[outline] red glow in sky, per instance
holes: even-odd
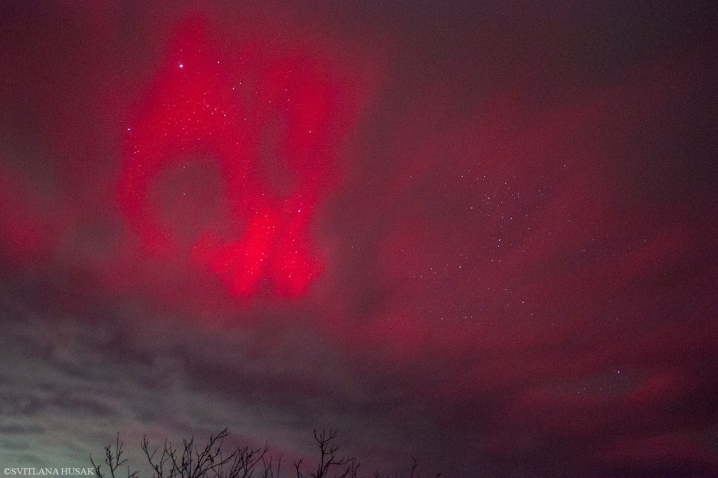
[[[573,2],[304,2],[190,1],[179,6],[153,2],[9,2],[18,14],[0,16],[0,279],[0,359],[0,408],[7,410],[0,461],[29,457],[47,467],[58,449],[84,461],[100,435],[153,432],[177,436],[220,424],[254,440],[301,454],[312,427],[339,426],[349,448],[381,466],[401,466],[412,453],[434,461],[422,476],[699,476],[717,475],[718,313],[718,206],[717,183],[718,67],[714,17],[702,11],[710,2]]]
[[[209,37],[204,20],[194,19],[184,23],[176,32],[167,58],[129,124],[122,152],[122,170],[118,185],[119,202],[131,225],[139,234],[146,254],[170,257],[183,254],[174,233],[160,223],[158,211],[149,204],[149,190],[166,170],[186,167],[190,160],[216,161],[219,165],[224,186],[216,194],[224,195],[231,219],[224,225],[226,234],[208,227],[201,228],[187,256],[191,262],[220,277],[232,295],[242,298],[254,295],[263,279],[269,279],[278,296],[300,297],[323,270],[322,260],[313,250],[309,233],[313,217],[321,201],[338,185],[336,149],[343,141],[356,113],[339,106],[340,97],[346,103],[351,92],[329,78],[334,66],[316,52],[304,47],[280,52],[254,51],[228,58],[218,53]],[[243,73],[233,78],[228,63]]]

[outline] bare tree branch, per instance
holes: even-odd
[[[127,461],[123,456],[124,452],[123,447],[123,442],[120,441],[118,432],[116,439],[115,447],[113,452],[112,446],[108,445],[104,448],[105,452],[105,462],[109,469],[110,474],[108,478],[116,478],[116,472],[118,468],[126,463]],[[96,463],[92,457],[89,458],[95,470],[96,476],[99,478],[106,478],[101,469],[101,465]],[[137,478],[139,472],[137,471],[131,472],[128,464],[127,469],[127,478]]]
[[[152,470],[151,478],[253,478],[256,473],[259,478],[281,478],[281,458],[275,465],[268,453],[269,448],[266,444],[263,448],[238,447],[225,454],[224,441],[229,435],[229,430],[225,429],[211,436],[204,446],[200,446],[193,437],[183,440],[180,448],[173,446],[171,441],[166,438],[162,447],[152,447],[146,434],[141,442],[140,447]],[[339,454],[339,448],[335,441],[339,431],[335,427],[328,430],[313,431],[315,441],[319,449],[318,463],[314,470],[305,471],[304,457],[293,463],[296,478],[359,478],[358,472],[360,465],[356,458]],[[105,473],[102,466],[89,457],[98,478],[120,478],[117,471],[128,462],[124,457],[123,445],[118,434],[114,446],[109,445],[104,448],[105,454],[104,462],[109,472]],[[417,460],[413,455],[409,478],[416,478]],[[139,471],[130,471],[127,464],[127,478],[139,478]],[[382,477],[378,471],[373,474],[374,478]]]

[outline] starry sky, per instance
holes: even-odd
[[[407,473],[411,455],[419,457],[419,472],[433,476],[718,476],[718,301],[718,40],[713,2],[403,1],[61,1],[8,1],[0,7],[0,459],[3,466],[83,467],[120,433],[132,458],[144,433],[155,439],[205,436],[229,426],[237,443],[268,446],[289,461],[314,452],[312,429],[338,427],[340,449],[359,457],[366,470]]]

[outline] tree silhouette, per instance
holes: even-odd
[[[275,463],[268,453],[268,445],[262,448],[236,447],[227,454],[223,448],[224,440],[230,435],[227,428],[210,437],[205,445],[198,445],[192,436],[189,440],[183,439],[181,447],[176,447],[166,438],[161,449],[157,447],[152,448],[146,434],[140,446],[152,470],[151,478],[279,478],[281,470],[281,459]],[[358,472],[360,465],[356,458],[339,454],[339,447],[334,443],[339,430],[331,428],[328,430],[314,431],[314,439],[319,449],[319,460],[315,470],[305,470],[304,457],[294,462],[294,470],[296,478],[360,478]],[[104,449],[106,471],[90,456],[97,478],[120,478],[118,470],[126,466],[126,478],[140,478],[139,471],[131,469],[124,455],[123,444],[118,433],[114,446],[108,444]],[[420,478],[416,474],[417,460],[413,455],[409,478]],[[375,471],[372,478],[390,478]]]
[[[337,456],[338,446],[331,443],[337,437],[337,430],[330,428],[329,433],[325,430],[318,432],[314,429],[314,440],[319,444],[321,458],[318,466],[316,472],[308,472],[307,476],[311,478],[327,478],[331,467],[341,467],[344,465],[348,465],[345,470],[341,475],[335,475],[339,478],[356,478],[359,466],[355,458],[341,457]],[[297,478],[305,478],[305,476],[301,471],[302,458],[299,461],[294,463],[297,476]]]

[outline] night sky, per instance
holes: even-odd
[[[228,426],[238,443],[265,445],[287,461],[315,454],[311,429],[337,427],[340,450],[358,457],[365,471],[407,472],[414,454],[421,474],[451,478],[497,476],[718,476],[718,40],[714,2],[344,1],[295,2],[17,1],[0,6],[0,465],[7,466],[87,467],[119,433],[133,457],[145,432],[151,439],[205,437]]]

